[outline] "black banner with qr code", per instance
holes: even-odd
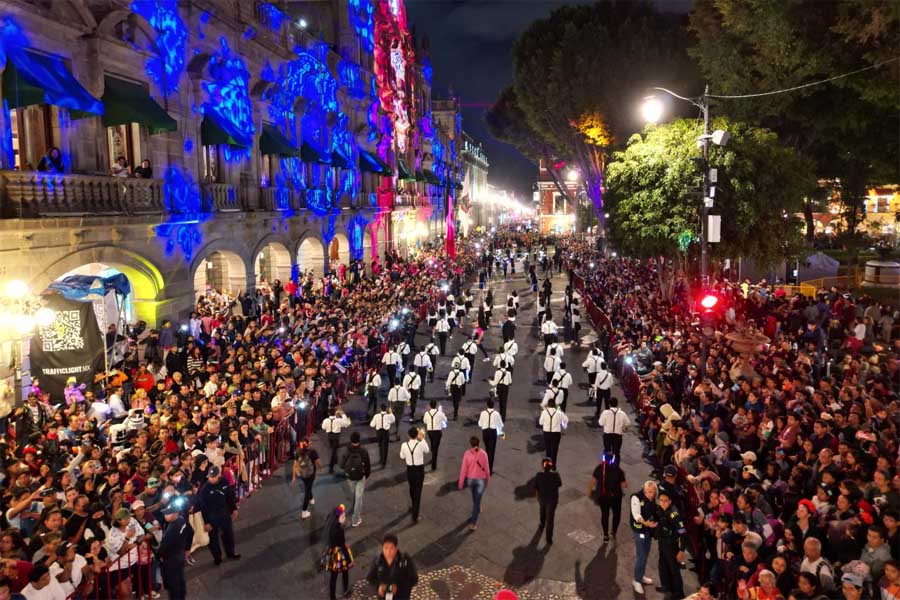
[[[90,389],[94,374],[103,368],[103,342],[92,303],[69,300],[60,296],[51,296],[44,304],[56,312],[54,321],[49,326],[38,326],[30,342],[29,356],[32,378],[38,379],[39,387],[44,394],[50,393],[50,404],[64,403],[64,389],[69,378],[74,378],[78,385],[86,384]]]

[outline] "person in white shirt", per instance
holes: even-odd
[[[593,387],[596,379],[597,373],[600,363],[603,359],[602,353],[596,346],[591,349],[582,366],[587,374],[589,387]]]
[[[545,348],[556,342],[557,340],[558,327],[549,315],[541,326],[541,333],[543,334],[544,340]]]
[[[401,355],[397,352],[396,347],[391,347],[384,355],[381,362],[385,365],[390,387],[393,387],[397,381],[399,368],[401,364]]]
[[[22,590],[21,594],[27,600],[66,600],[67,596],[57,579],[51,575],[48,567],[42,563],[34,566],[29,575],[29,579],[30,583]]]
[[[515,340],[510,340],[505,342],[503,346],[503,351],[508,354],[514,357],[518,354],[518,346]]]
[[[549,348],[543,365],[546,376],[546,381],[548,385],[552,383],[554,374],[560,368],[561,360],[559,356],[557,356],[557,350],[553,348]]]
[[[329,412],[329,416],[323,420],[322,426],[322,430],[327,433],[328,443],[331,450],[331,455],[329,465],[329,473],[333,474],[334,470],[334,466],[337,462],[338,449],[340,445],[340,433],[345,428],[350,427],[352,421],[338,408],[332,408]]]
[[[431,465],[432,471],[436,470],[439,449],[443,430],[447,428],[448,423],[447,418],[442,409],[435,399],[430,400],[430,408],[423,415],[423,421],[425,425],[431,451]]]
[[[495,388],[500,405],[500,414],[503,419],[506,419],[506,411],[508,399],[509,389],[512,382],[512,374],[505,361],[501,360],[498,365],[498,369],[495,373],[493,378],[490,382],[491,386]]]
[[[607,368],[605,361],[598,361],[595,379],[590,389],[593,393],[594,399],[596,403],[596,410],[595,417],[598,418],[605,402],[607,407],[611,406],[610,402],[613,379],[612,373]]]
[[[475,362],[475,358],[478,350],[478,346],[475,340],[475,334],[463,343],[460,351],[462,355],[464,355],[470,366],[470,369],[467,373],[467,380],[471,381],[471,370],[474,366]]]
[[[429,342],[425,347],[425,350],[431,359],[431,368],[429,372],[429,381],[434,383],[435,371],[437,363],[437,358],[441,351],[432,337]]]
[[[379,397],[379,391],[382,383],[380,375],[375,367],[370,367],[366,375],[364,387],[367,400],[367,415],[376,413]]]
[[[406,341],[402,341],[397,344],[397,351],[400,355],[401,359],[401,364],[404,371],[407,369],[409,361],[409,357],[411,350],[410,345]]]
[[[51,578],[57,579],[67,598],[73,595],[83,579],[87,565],[86,559],[81,555],[76,552],[76,547],[67,541],[62,541],[57,549],[57,560],[49,566]],[[68,569],[68,578],[64,580],[60,580],[58,576],[66,571]]]
[[[430,452],[428,444],[424,440],[425,432],[412,426],[408,432],[409,439],[401,447],[400,456],[407,466],[407,478],[411,503],[411,510],[414,523],[418,523],[420,508],[422,488],[424,481],[424,474],[425,454]]]
[[[563,394],[563,399],[559,406],[565,412],[567,407],[568,393],[569,386],[572,384],[572,377],[566,370],[566,362],[560,362],[559,368],[552,376],[551,381],[551,385],[555,383],[558,388],[562,390]]]
[[[425,386],[426,378],[431,372],[433,381],[433,365],[427,346],[416,355],[413,362],[415,370],[419,374],[422,384],[420,388],[420,399],[425,400]]]
[[[493,360],[493,365],[495,369],[499,369],[502,363],[505,363],[505,367],[512,373],[515,362],[515,356],[504,351],[502,351],[496,355]]]
[[[546,456],[553,461],[554,469],[558,469],[558,462],[557,458],[561,437],[562,430],[566,429],[568,425],[568,418],[564,412],[557,408],[554,398],[549,398],[546,405],[542,410],[538,423],[542,430],[546,452]]]
[[[440,350],[440,355],[444,356],[446,352],[446,345],[451,326],[449,320],[443,315],[438,321],[435,327],[435,330],[438,336],[438,343]]]
[[[422,383],[422,379],[417,371],[412,371],[407,372],[403,379],[403,387],[408,391],[409,397],[409,422],[412,423],[416,421],[415,411],[417,402],[419,397],[419,393]]]
[[[446,386],[447,392],[451,394],[454,410],[454,421],[458,420],[458,412],[460,402],[465,392],[465,374],[458,368],[453,368],[448,376]]]
[[[406,388],[402,386],[400,382],[396,382],[394,386],[389,390],[387,399],[393,414],[396,420],[396,437],[399,442],[399,431],[401,422],[407,405],[409,401],[410,395]]]
[[[624,431],[630,426],[630,420],[627,414],[622,410],[618,408],[618,402],[617,398],[613,397],[607,401],[609,408],[603,411],[598,420],[598,424],[603,430],[603,441],[605,450],[609,450],[618,456],[620,456]]]
[[[370,422],[370,427],[374,428],[376,432],[376,436],[379,452],[379,459],[382,470],[386,467],[389,445],[389,434],[391,426],[395,423],[395,417],[389,410],[387,404],[381,404],[381,408],[380,412],[373,416]]]
[[[490,474],[493,475],[494,459],[498,435],[502,435],[503,425],[503,420],[501,415],[498,411],[494,410],[494,400],[488,399],[486,409],[482,411],[479,417],[478,425],[482,432],[482,438],[485,445],[485,449],[488,455]]]
[[[122,388],[118,387],[113,394],[110,395],[108,403],[109,405],[109,418],[116,419],[127,416],[128,412],[122,399]]]
[[[460,352],[451,360],[451,369],[455,368],[460,370],[465,374],[466,382],[470,382],[471,365],[468,358],[465,355],[461,349]],[[465,394],[465,385],[463,389],[463,394]]]

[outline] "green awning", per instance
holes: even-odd
[[[442,183],[432,170],[428,169],[424,170],[425,179],[429,184],[441,187]]]
[[[262,127],[262,131],[259,140],[260,153],[264,155],[273,155],[285,157],[295,157],[300,155],[300,151],[290,143],[290,141],[274,126],[264,123]]]
[[[3,75],[3,97],[6,101],[9,109],[36,104],[49,104],[75,111],[97,115],[103,114],[104,110],[103,102],[95,98],[77,81],[61,59],[56,56],[49,56],[30,51],[15,44],[9,44],[6,66]]]
[[[331,155],[332,162],[330,163],[335,167],[343,169],[349,169],[352,161],[348,160],[340,151],[334,150]]]
[[[392,168],[385,163],[377,156],[361,148],[360,149],[359,167],[363,171],[385,176],[393,176],[394,172]]]
[[[205,146],[220,145],[229,145],[244,148],[250,147],[240,143],[222,129],[210,116],[205,115],[201,123],[201,144]]]
[[[309,163],[332,164],[332,158],[330,154],[321,152],[313,147],[309,143],[304,141],[301,146],[300,153],[301,159],[305,162]]]
[[[102,118],[102,125],[109,127],[132,123],[138,123],[147,127],[150,134],[154,134],[177,130],[177,121],[171,117],[162,107],[151,98],[147,89],[142,85],[113,77],[106,76],[103,100],[105,111]]]
[[[404,181],[416,181],[416,176],[409,168],[402,159],[398,159],[397,163],[398,163],[399,180]]]

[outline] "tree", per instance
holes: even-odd
[[[611,199],[611,232],[617,246],[631,255],[660,258],[663,265],[674,263],[678,270],[688,272],[690,254],[699,247],[693,242],[699,239],[701,163],[696,142],[703,126],[696,121],[684,119],[657,126],[648,126],[643,133],[632,136],[626,149],[615,153],[608,169],[608,195]],[[766,266],[794,256],[804,247],[800,223],[793,215],[802,209],[803,198],[817,186],[811,163],[780,143],[774,132],[719,118],[714,120],[712,128],[728,130],[732,136],[726,147],[712,146],[709,155],[710,165],[719,170],[713,214],[722,214],[721,243],[709,244],[712,258],[746,257]],[[660,270],[664,290],[671,290],[675,268]]]
[[[607,154],[618,144],[622,144],[631,133],[640,129],[636,107],[652,86],[663,86],[675,81],[693,81],[693,66],[686,52],[686,32],[676,17],[660,15],[646,2],[621,2],[605,0],[591,5],[567,6],[554,11],[548,18],[534,22],[522,35],[514,47],[514,84],[517,101],[531,129],[559,155],[569,157],[578,169],[599,221],[604,224],[602,189]]]
[[[696,0],[689,24],[696,41],[691,51],[710,82],[713,94],[743,95],[793,87],[865,68],[900,55],[900,4],[893,0],[837,0],[829,3],[818,0]],[[772,129],[801,154],[813,158],[818,177],[838,181],[847,227],[852,233],[862,219],[867,186],[899,180],[900,144],[898,137],[900,98],[900,61],[891,64],[817,86],[808,87],[789,93],[753,98],[723,100],[714,106],[714,112]],[[812,210],[806,210],[808,229],[812,226]]]
[[[534,130],[530,126],[517,98],[515,90],[511,85],[502,90],[497,100],[485,113],[485,120],[489,130],[493,137],[516,148],[524,156],[532,160],[543,162],[557,189],[569,202],[576,202],[562,182],[562,175],[558,166],[561,161],[559,156],[552,146],[548,143]]]

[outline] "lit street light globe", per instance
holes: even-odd
[[[577,181],[579,177],[579,172],[575,169],[570,169],[567,173],[567,180],[571,182],[573,182]]]
[[[660,100],[654,97],[647,97],[645,100],[641,108],[642,115],[645,122],[656,124],[661,118],[663,113],[663,105]]]

